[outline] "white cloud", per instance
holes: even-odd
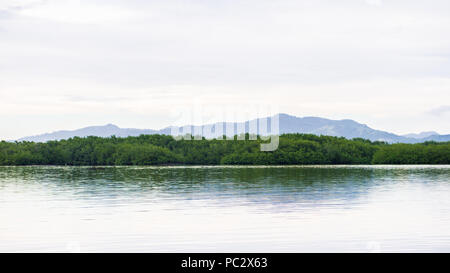
[[[427,112],[428,113],[437,116],[441,117],[445,115],[450,114],[450,105],[445,105],[441,106],[434,108]]]
[[[19,12],[20,15],[33,18],[41,19],[47,21],[54,21],[62,23],[96,24],[103,24],[125,22],[133,17],[133,13],[125,7],[112,4],[99,4],[94,1],[66,0],[60,0],[54,1],[55,0],[46,2],[46,4],[37,6],[31,9],[25,9]]]
[[[37,4],[40,4],[44,2],[46,0],[4,0],[0,1],[0,10],[3,9],[7,10],[8,9],[18,9],[32,7]]]
[[[367,4],[377,6],[381,6],[383,4],[382,0],[365,0],[365,1]]]

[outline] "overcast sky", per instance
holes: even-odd
[[[234,109],[237,120],[244,120],[255,106],[273,105],[281,112],[301,116],[317,116],[335,119],[351,118],[373,128],[401,134],[431,130],[450,134],[450,1],[446,0],[312,0],[308,1],[270,0],[187,0],[183,1],[111,0],[0,0],[0,139],[11,139],[58,130],[113,123],[121,127],[149,128],[157,129],[173,124],[182,125],[176,109],[205,105],[212,109]]]

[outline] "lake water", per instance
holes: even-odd
[[[290,166],[286,167],[110,167],[100,168],[78,167],[0,167],[0,252],[299,252],[450,252],[450,166]]]

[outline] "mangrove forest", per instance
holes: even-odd
[[[235,136],[234,140],[202,139],[203,140],[186,139],[178,140],[171,136],[165,135],[143,135],[136,137],[119,138],[114,136],[107,138],[96,137],[72,138],[67,140],[51,141],[45,143],[25,142],[0,142],[0,165],[6,166],[25,165],[54,165],[87,166],[138,165],[289,165],[312,164],[450,164],[450,142],[428,142],[416,144],[390,144],[378,141],[374,142],[363,139],[346,139],[341,137],[321,136],[306,134],[285,134],[280,136],[278,149],[271,152],[260,151],[260,144],[265,142],[259,137],[255,140],[249,140],[248,133],[245,140],[240,140]]]

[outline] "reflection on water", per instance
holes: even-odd
[[[258,252],[401,251],[450,251],[450,166],[324,166],[290,167],[21,167],[0,167],[0,252],[13,251],[152,252]]]

